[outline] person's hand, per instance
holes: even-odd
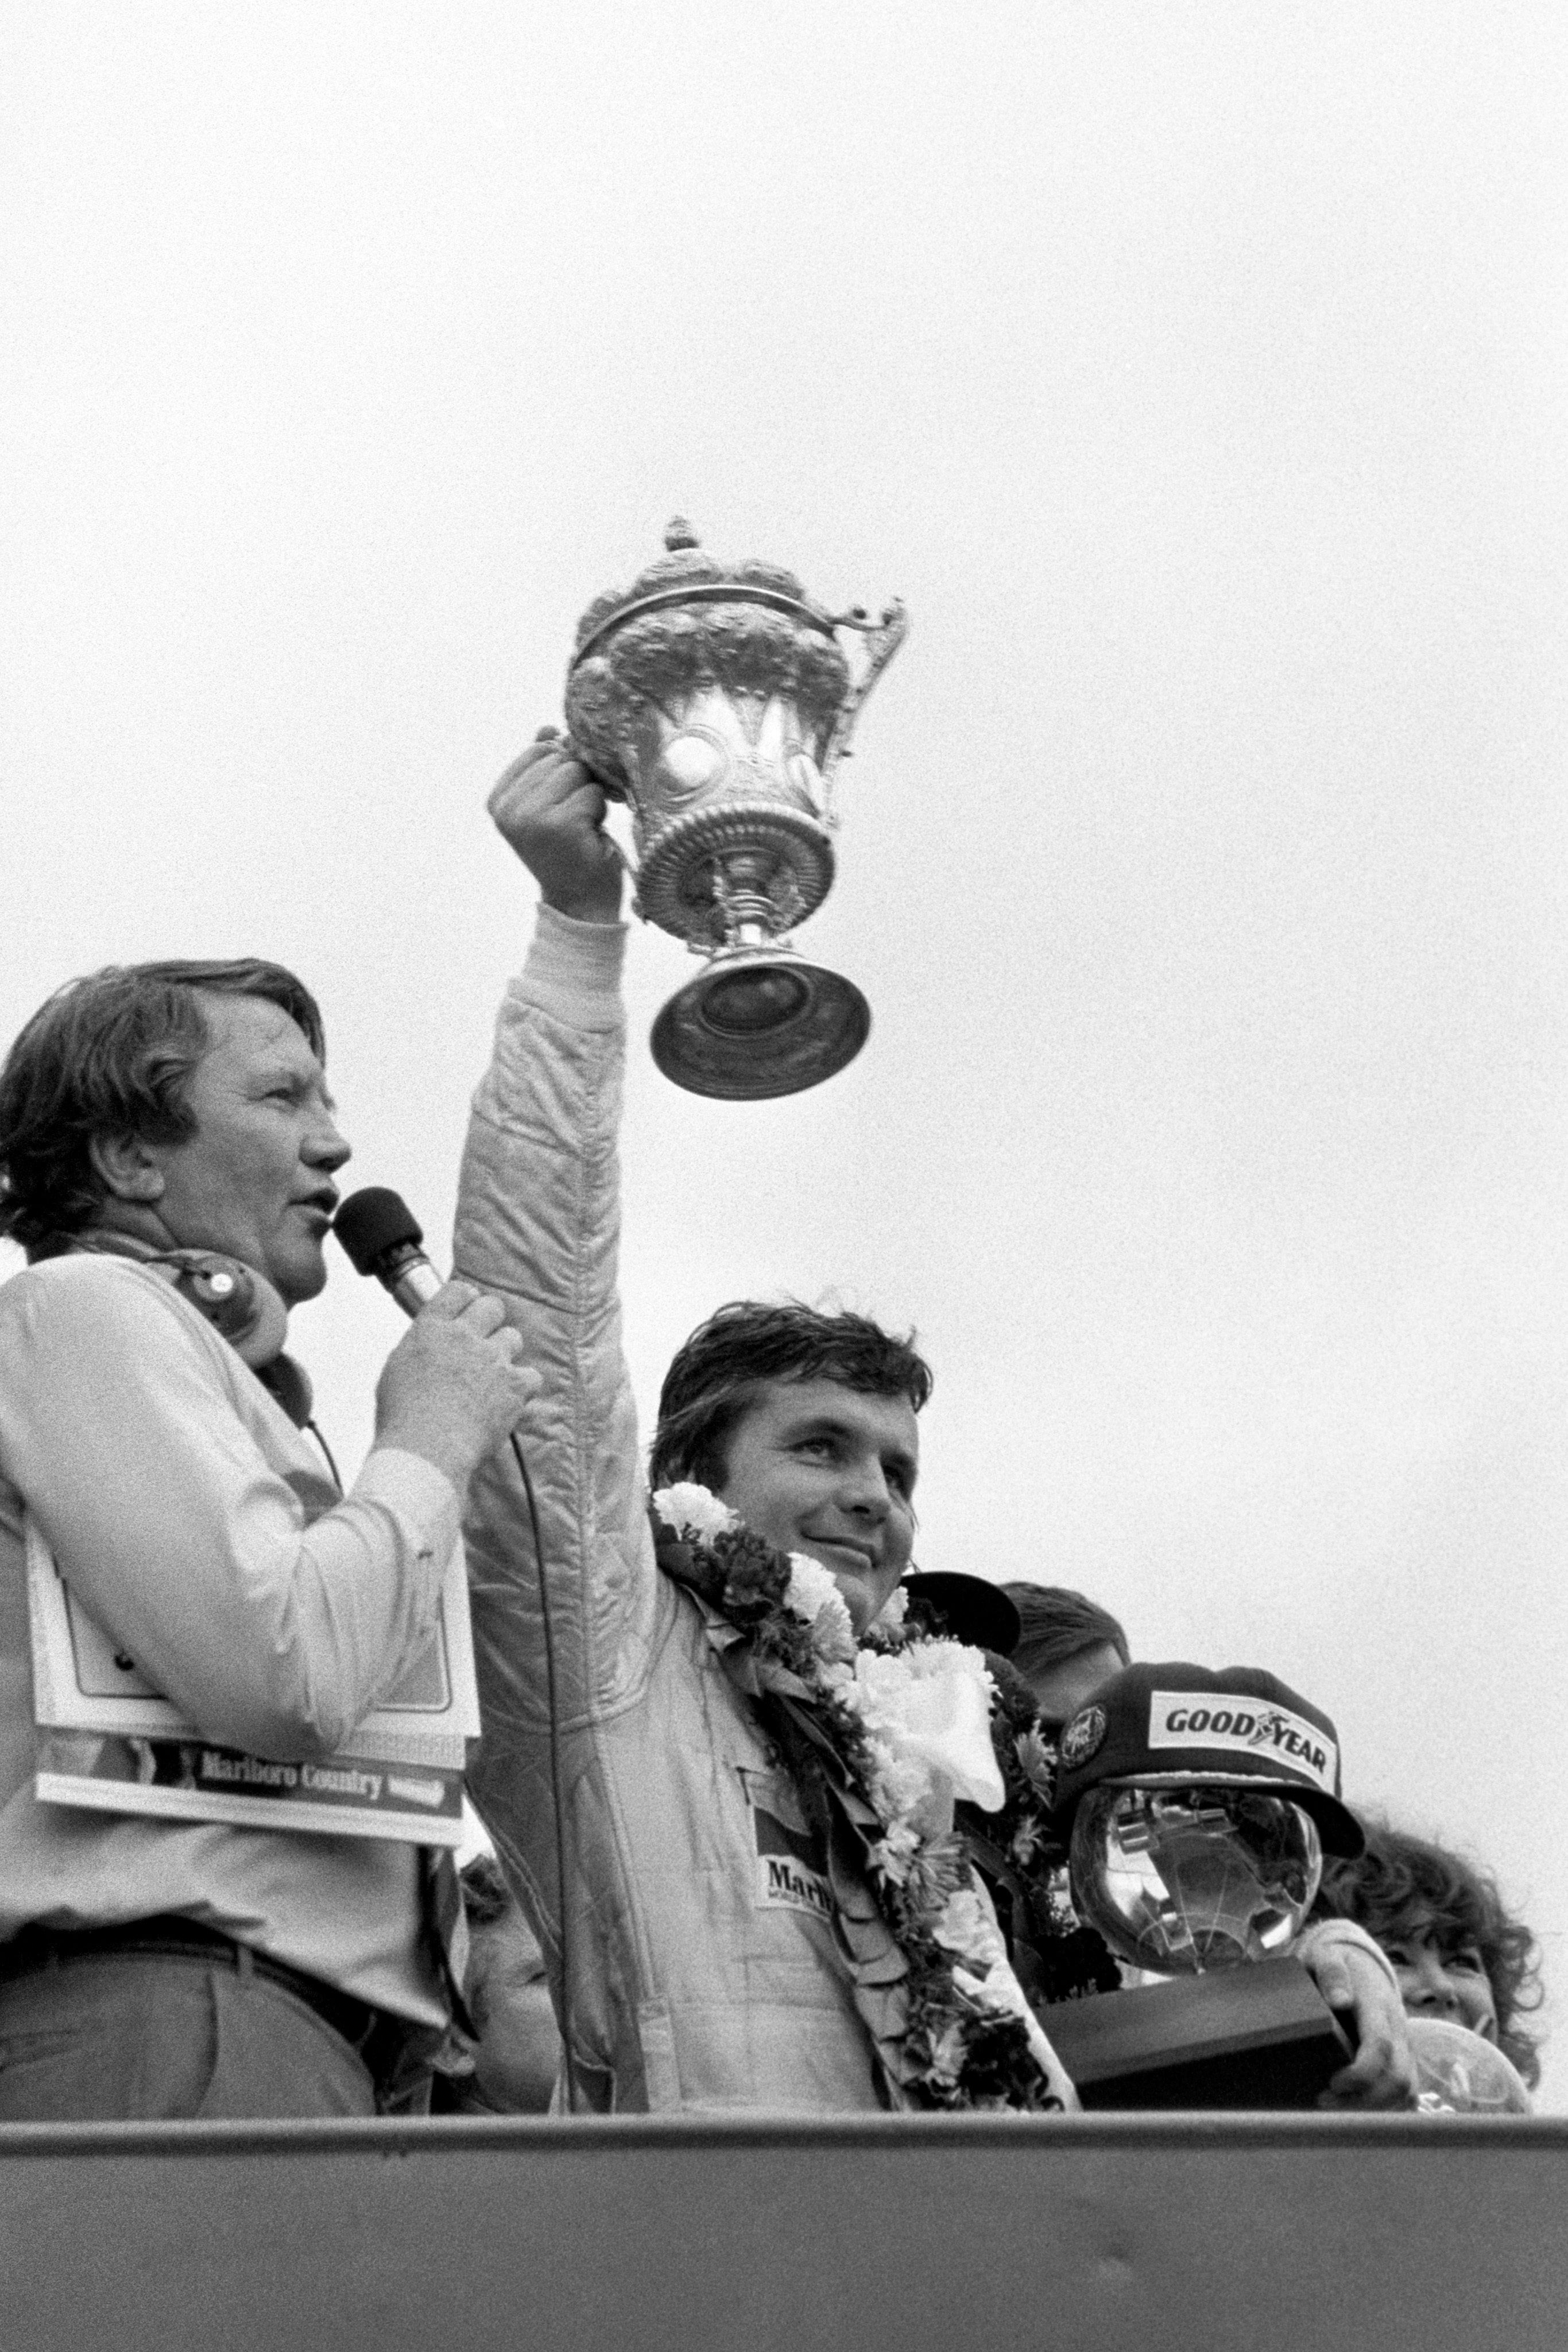
[[[498,830],[538,881],[544,903],[564,915],[584,922],[612,923],[619,919],[624,866],[620,851],[604,828],[606,796],[588,771],[549,728],[505,772],[488,797],[487,807]]]
[[[448,1476],[461,1498],[474,1470],[515,1428],[543,1384],[539,1372],[519,1361],[523,1336],[506,1323],[502,1300],[454,1280],[423,1308],[385,1363],[377,1388],[374,1445],[414,1453]]]
[[[1371,2110],[1408,2109],[1416,2105],[1417,2077],[1401,1999],[1388,1969],[1376,1954],[1347,1939],[1313,1941],[1310,1935],[1297,1953],[1330,2009],[1352,2012],[1357,2043],[1354,2058],[1333,2076],[1317,2102],[1322,2108]]]

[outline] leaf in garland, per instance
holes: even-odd
[[[1044,1842],[1043,1832],[1036,1822],[1026,1821],[1020,1823],[1013,1837],[1009,1849],[1009,1857],[1019,1868],[1026,1870],[1041,1851]]]
[[[723,1580],[709,1555],[679,1537],[654,1517],[653,1523],[655,1559],[659,1570],[675,1582],[700,1593],[704,1598],[716,1603],[723,1591]]]
[[[1025,1777],[1049,1807],[1053,1805],[1057,1759],[1055,1749],[1043,1738],[1039,1724],[1035,1723],[1015,1738],[1014,1749],[1018,1763]]]

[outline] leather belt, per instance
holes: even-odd
[[[256,1974],[291,1992],[360,2055],[380,2087],[390,2081],[411,2037],[423,2037],[427,2029],[379,2009],[198,1921],[176,1915],[162,1915],[95,1929],[72,1932],[29,1925],[0,1949],[0,1983],[77,1958],[141,1953],[161,1957],[193,1958],[239,1970],[248,1963]]]

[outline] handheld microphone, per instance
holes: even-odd
[[[411,1318],[444,1287],[444,1280],[423,1250],[423,1230],[401,1196],[386,1187],[368,1187],[356,1192],[339,1206],[331,1228],[358,1273],[378,1279]]]

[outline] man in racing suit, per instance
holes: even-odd
[[[544,1386],[529,1437],[543,1575],[522,1479],[503,1454],[476,1476],[465,1527],[485,1733],[470,1786],[499,1854],[539,1929],[570,2056],[571,2103],[592,2110],[871,2110],[894,2101],[844,1957],[875,1896],[814,1833],[779,1749],[722,1664],[733,1629],[656,1568],[616,1294],[619,1212],[617,1147],[624,1027],[620,1001],[622,862],[602,829],[603,794],[561,744],[542,738],[503,777],[489,803],[498,828],[540,882],[543,903],[526,968],[504,998],[492,1065],[476,1095],[459,1192],[454,1271],[507,1300]],[[866,1326],[885,1350],[869,1374],[806,1354],[745,1384],[707,1481],[758,1535],[829,1568],[862,1633],[890,1598],[909,1559],[925,1368],[912,1351]],[[1340,2082],[1350,2103],[1404,2105],[1409,2089],[1396,1999],[1381,1964],[1341,1947],[1319,1975],[1330,1998],[1356,2002],[1362,2049]]]

